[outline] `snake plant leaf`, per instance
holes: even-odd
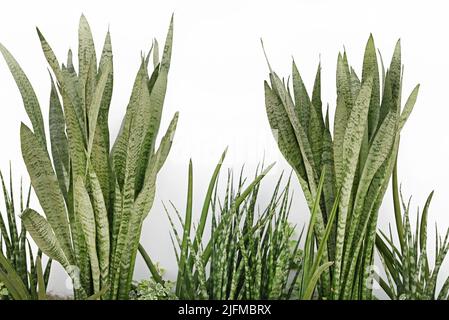
[[[135,112],[131,119],[128,145],[127,145],[124,181],[123,188],[123,210],[121,214],[119,232],[113,262],[113,270],[119,270],[123,257],[126,253],[128,242],[131,219],[133,215],[134,203],[136,195],[135,187],[136,179],[135,173],[137,169],[140,150],[142,144],[143,136],[145,131],[143,117],[141,116],[148,104],[150,98],[145,79],[149,76],[144,72],[144,77],[140,83],[137,93],[137,98],[135,108]],[[119,287],[120,281],[119,273],[116,271],[112,286],[112,292],[116,292]],[[142,60],[142,65],[145,63]],[[130,264],[129,261],[125,263]],[[136,219],[139,223],[141,222]]]
[[[145,57],[145,65],[148,70],[148,68],[150,59],[153,54],[154,44],[154,40],[156,39],[154,39],[150,48],[148,52]],[[158,69],[158,66],[156,65],[154,65],[154,70]]]
[[[68,143],[65,128],[64,114],[63,111],[54,82],[51,76],[51,88],[49,114],[49,123],[51,147],[51,152],[56,173],[60,187],[65,199],[67,199],[69,164],[69,158]]]
[[[65,81],[62,85],[62,96],[68,141],[69,151],[73,173],[74,176],[82,175],[85,173],[86,159],[86,150],[87,144],[84,124],[86,123],[78,120],[85,117],[79,118],[79,111],[75,108],[77,103],[79,107],[79,101],[76,97],[76,90],[72,88],[76,85],[73,81],[72,77],[66,69],[62,69],[62,75]]]
[[[134,83],[130,99],[128,104],[126,113],[119,132],[111,152],[113,168],[121,191],[123,188],[125,176],[125,170],[127,154],[127,148],[129,141],[132,120],[134,116],[137,103],[141,93],[142,84],[145,80],[146,74],[144,63],[141,63],[140,67],[137,73]]]
[[[76,115],[76,118],[83,134],[84,140],[87,140],[87,132],[86,115],[86,111],[84,105],[84,99],[83,97],[84,93],[82,93],[80,86],[80,81],[77,75],[74,71],[62,66],[61,73],[62,80],[60,82],[59,87],[60,93],[62,97],[64,109],[65,110],[65,105],[64,101],[67,101],[68,105],[73,109]]]
[[[111,103],[113,84],[113,59],[111,39],[110,34],[108,30],[105,40],[99,64],[99,71],[97,76],[100,78],[102,74],[108,71],[108,78],[105,86],[97,119],[97,128],[94,133],[93,146],[91,152],[91,165],[92,165],[100,183],[104,197],[106,206],[109,209],[113,200],[114,183],[111,177],[112,173],[111,162],[109,154],[110,149],[109,126],[108,122],[110,103]]]
[[[150,77],[150,79],[148,83],[148,89],[150,93],[150,95],[152,91],[157,79],[159,75],[160,67],[160,65],[158,65],[153,71],[153,72]]]
[[[297,141],[301,151],[306,174],[308,182],[313,186],[317,180],[316,175],[311,166],[309,161],[312,161],[313,157],[311,149],[306,132],[302,126],[301,123],[296,114],[294,103],[288,93],[279,77],[274,73],[270,74],[270,78],[272,82],[272,87],[278,95],[284,107],[295,134]]]
[[[97,66],[95,54],[94,52],[92,58],[88,61],[90,61],[87,77],[84,87],[79,88],[85,94],[81,96],[84,103],[84,107],[86,111],[86,122],[89,122],[88,115],[90,112],[90,108],[92,104],[92,100],[96,90],[97,86]],[[83,79],[79,78],[81,80],[79,85],[83,85]]]
[[[198,244],[201,241],[206,223],[207,217],[211,203],[213,192],[216,185],[220,170],[227,153],[227,147],[222,154],[216,166],[209,182],[208,188],[204,200],[202,208],[199,222],[193,246],[196,251]]]
[[[349,99],[344,97],[349,95],[349,85],[344,75],[344,69],[342,57],[339,53],[337,65],[337,102],[334,121],[334,129],[333,133],[334,143],[334,156],[335,172],[338,185],[341,185],[344,171],[343,164],[343,144],[347,123],[350,113],[350,106],[347,101]]]
[[[352,268],[355,268],[355,260],[350,257],[357,256],[362,245],[363,239],[362,234],[364,234],[369,222],[369,214],[372,210],[365,210],[363,205],[373,201],[368,201],[370,193],[369,189],[376,173],[380,169],[382,165],[388,158],[396,136],[395,132],[397,116],[395,112],[391,111],[385,119],[373,141],[366,160],[360,179],[354,202],[354,206],[349,225],[349,230],[346,241],[347,246],[344,261],[344,265],[353,264]]]
[[[75,68],[73,64],[73,53],[71,49],[68,50],[67,59],[67,63],[66,67],[69,72],[75,76],[77,75],[76,72]]]
[[[29,300],[30,298],[28,291],[24,284],[19,275],[0,249],[0,267],[1,265],[0,274],[0,281],[5,285],[8,290],[8,293],[16,300]]]
[[[292,73],[293,87],[297,116],[301,124],[305,131],[307,132],[310,119],[311,105],[310,99],[297,67],[294,61],[292,61]]]
[[[306,179],[298,176],[301,185],[304,186],[303,190],[305,190],[304,194],[310,209],[313,205],[313,200],[317,194],[317,185],[318,177],[317,178],[318,170],[314,169],[313,162],[313,154],[307,134],[302,126],[300,121],[297,116],[294,104],[289,92],[285,87],[283,83],[277,75],[273,71],[270,76],[272,87],[279,98],[288,117],[288,119],[292,127],[301,153],[305,171]],[[317,216],[316,231],[318,242],[321,242],[325,229],[324,224],[325,216],[320,208]],[[328,256],[327,249],[324,255]]]
[[[53,262],[51,258],[49,258],[45,267],[44,272],[44,279],[45,287],[48,287],[48,284],[51,270],[52,264]]]
[[[449,278],[447,278],[442,287],[438,296],[438,300],[448,300],[449,298]]]
[[[427,228],[428,212],[430,205],[434,192],[432,191],[426,200],[425,206],[424,206],[422,215],[419,233],[420,237],[419,242],[421,250],[425,250],[427,238]]]
[[[102,287],[102,289],[96,293],[86,298],[88,299],[85,300],[98,300],[102,298],[102,297],[106,295],[109,289],[109,286],[104,286],[106,287]]]
[[[338,209],[339,200],[340,196],[340,192],[338,192],[335,198],[335,200],[332,208],[329,215],[325,231],[322,242],[319,246],[316,255],[315,260],[312,267],[312,270],[317,270],[319,263],[321,263],[323,256],[325,247],[328,243],[329,235],[330,237],[333,227],[333,225]],[[325,178],[324,176],[323,187],[324,185]]]
[[[349,212],[350,200],[352,189],[352,185],[357,166],[357,162],[360,152],[361,145],[366,125],[371,94],[372,80],[371,76],[362,86],[353,108],[348,119],[347,126],[343,142],[343,175],[341,189],[341,194],[340,209],[337,223],[337,227],[335,271],[333,282],[336,289],[334,294],[338,296],[339,290],[337,284],[340,280],[340,272],[342,264],[342,255],[345,237],[346,225],[346,220]]]
[[[109,110],[111,100],[112,96],[113,84],[113,58],[111,38],[109,30],[106,35],[101,56],[100,58],[98,75],[101,77],[101,73],[102,74],[108,70],[108,79],[104,91],[100,109],[100,115],[103,111],[106,115]]]
[[[151,275],[157,283],[161,283],[161,285],[164,281],[158,269],[154,263],[153,262],[150,256],[141,244],[139,244],[139,252],[144,260],[147,266],[150,271]]]
[[[73,274],[78,277],[76,280],[84,289],[82,290],[89,292],[91,291],[91,278],[89,257],[84,234],[79,217],[75,213],[75,207],[74,203],[75,199],[74,194],[74,179],[72,171],[70,175],[69,190],[68,194],[69,196],[68,208],[70,225],[72,232],[72,240],[75,258],[77,264],[75,268],[80,274],[76,275],[74,270],[66,270],[69,275]],[[75,297],[85,296],[86,292],[80,292],[80,290],[74,290]]]
[[[167,158],[173,142],[179,116],[179,112],[176,112],[173,117],[165,134],[161,141],[158,149],[156,153],[160,154],[158,163],[157,167],[157,171],[159,172],[165,162]]]
[[[403,127],[408,118],[411,113],[416,102],[419,90],[420,85],[418,84],[413,90],[411,94],[409,96],[406,102],[400,117],[399,129],[401,130]]]
[[[310,194],[305,194],[307,200],[310,208],[313,206],[313,200],[316,194],[316,181],[318,181],[317,174],[311,164],[313,157],[309,141],[305,131],[296,115],[294,104],[290,96],[279,77],[275,73],[271,73],[270,78],[272,83],[272,87],[275,91],[280,99],[283,105],[293,129],[300,149],[307,179],[304,179],[309,184]],[[320,240],[324,230],[323,218],[320,211],[317,223],[317,232]],[[300,183],[302,179],[300,178]]]
[[[74,188],[75,215],[80,222],[83,231],[89,257],[93,283],[94,292],[98,292],[100,289],[100,270],[97,251],[96,242],[95,216],[89,196],[82,178],[78,177],[75,181]]]
[[[97,85],[95,89],[90,107],[88,108],[89,130],[89,136],[87,153],[90,158],[94,141],[95,133],[97,125],[97,121],[99,116],[103,96],[110,73],[111,65],[104,66],[103,72],[100,77]]]
[[[322,134],[324,129],[324,125],[322,122],[322,118],[316,111],[314,108],[311,108],[310,113],[310,119],[308,127],[308,131],[307,133],[309,137],[309,141],[313,157],[312,159],[315,168],[321,168],[322,166],[321,162],[321,158],[323,150],[323,139]]]
[[[44,211],[49,223],[53,229],[60,245],[66,256],[67,261],[70,263],[74,262],[72,249],[70,241],[71,237],[63,195],[59,187],[58,181],[51,164],[48,154],[36,136],[29,128],[22,124],[20,132],[21,136],[21,144],[22,154],[34,189],[39,200],[40,204]]]
[[[36,243],[43,252],[48,256],[54,260],[58,261],[65,269],[71,264],[66,255],[63,249],[55,235],[51,226],[47,220],[38,213],[32,209],[27,208],[22,214],[21,218],[31,236]]]
[[[192,214],[193,192],[193,167],[191,159],[189,162],[188,175],[188,180],[187,199],[186,204],[187,202],[185,218],[183,226],[183,230],[182,241],[180,251],[179,269],[180,269],[182,273],[178,273],[177,283],[176,288],[176,293],[179,297],[181,289],[181,274],[185,272],[184,270],[186,266],[186,258],[188,255],[188,240],[190,236],[192,220]]]
[[[282,103],[278,97],[270,87],[266,81],[264,82],[265,94],[265,102],[267,115],[272,129],[272,132],[279,146],[281,152],[288,162],[294,169],[297,174],[306,180],[306,175],[304,167],[302,163],[302,158],[293,128],[283,107]]]
[[[58,82],[61,84],[62,82],[61,67],[59,62],[53,50],[39,29],[36,26],[36,30],[41,43],[41,46],[45,57],[47,61],[54,73]],[[67,65],[69,68],[69,62],[71,62],[71,58],[68,61]],[[69,57],[71,57],[71,51],[69,53]]]
[[[91,100],[95,86],[95,80],[97,72],[97,66],[95,48],[93,39],[90,27],[88,22],[84,15],[81,15],[79,23],[78,37],[79,37],[78,51],[79,69],[78,73],[80,81],[80,85],[82,92],[86,92],[85,100],[84,102],[87,109],[90,106]]]
[[[159,53],[159,45],[157,39],[154,39],[153,42],[152,47],[153,45],[153,65],[155,69],[159,64],[160,62]]]
[[[342,54],[344,55],[339,54],[337,61],[337,73],[336,80],[337,92],[337,96],[342,96],[343,100],[349,111],[352,107],[354,102],[351,90],[351,84],[350,73],[347,60],[346,53]],[[345,124],[340,124],[343,125]]]
[[[391,84],[391,91],[393,103],[392,107],[396,110],[400,110],[400,99],[401,77],[402,70],[401,57],[401,44],[400,40],[398,40],[395,47],[392,59],[390,65],[389,72]]]
[[[362,71],[362,83],[366,81],[369,77],[373,77],[373,83],[372,87],[370,104],[369,108],[368,123],[368,138],[372,137],[377,129],[378,125],[379,116],[380,100],[380,83],[378,65],[375,45],[374,40],[372,34],[371,34],[366,45]]]
[[[351,88],[351,95],[354,97],[356,97],[359,93],[361,86],[361,82],[356,72],[352,67],[350,72]]]
[[[12,252],[12,246],[11,241],[8,234],[5,221],[2,214],[0,214],[0,223],[1,243],[5,245],[7,253],[8,252]]]
[[[109,276],[110,239],[109,236],[110,235],[108,214],[100,183],[100,182],[93,170],[89,170],[89,188],[91,189],[92,207],[94,213],[96,230],[95,230],[99,264],[100,272],[101,288],[104,288],[108,284]]]
[[[38,283],[38,299],[41,300],[47,300],[46,288],[43,271],[42,267],[41,258],[40,256],[37,256],[36,261],[37,285]]]
[[[160,67],[162,72],[168,72],[170,68],[171,59],[173,43],[173,39],[174,19],[174,14],[172,14],[169,25],[168,33],[167,33],[163,51],[163,53],[161,61],[161,67]],[[157,51],[156,49],[155,52]]]
[[[22,69],[18,63],[9,51],[0,43],[0,50],[11,72],[19,90],[22,97],[23,103],[26,111],[29,117],[34,130],[38,140],[45,147],[47,143],[42,114],[38,100],[34,90],[32,87],[30,82]]]
[[[312,98],[311,103],[312,101],[312,106],[320,116],[321,117],[318,118],[323,119],[322,107],[321,94],[321,61],[318,65],[315,78],[312,94]],[[324,127],[324,122],[323,125]]]
[[[326,137],[323,136],[319,139],[315,138],[324,134],[326,126],[323,117],[322,105],[321,96],[321,62],[318,66],[314,83],[312,94],[312,100],[311,100],[313,112],[311,112],[310,128],[308,133],[311,143],[312,151],[314,155],[315,164],[318,164],[318,168],[324,166],[322,157],[324,150]]]
[[[331,134],[328,128],[325,127],[323,131],[322,138],[323,143],[322,148],[322,153],[321,157],[322,169],[325,175],[325,179],[323,187],[325,206],[325,212],[329,213],[333,207],[336,190],[335,186],[336,184],[335,177],[334,154],[334,148]],[[334,241],[334,237],[331,237],[330,242]]]
[[[154,200],[156,185],[157,170],[160,156],[160,153],[157,153],[153,161],[152,169],[149,174],[150,179],[146,181],[145,192],[141,192],[135,202],[135,206],[130,219],[128,234],[128,239],[127,241],[131,249],[124,252],[121,263],[121,275],[119,296],[123,299],[127,297],[131,288],[133,273],[139,242],[139,238],[141,233],[143,221],[148,214],[149,210],[150,210]],[[146,193],[146,197],[142,196]]]
[[[374,178],[370,189],[378,191],[376,192],[369,192],[370,196],[364,210],[369,212],[372,211],[371,217],[369,222],[367,236],[367,244],[365,247],[369,246],[372,248],[375,242],[378,211],[381,205],[385,193],[388,186],[388,178],[392,174],[399,147],[399,135],[397,132],[391,153],[391,157],[380,167]],[[364,265],[371,265],[373,261],[373,251],[371,248],[371,252],[366,256],[365,254]],[[370,297],[372,293],[370,288],[365,287],[363,291],[363,297]],[[367,280],[370,275],[366,269],[363,275],[362,282]],[[373,202],[368,205],[371,200]]]
[[[139,191],[143,184],[142,178],[146,170],[148,161],[154,151],[155,146],[155,142],[159,129],[163,106],[165,98],[172,51],[173,33],[173,17],[172,17],[167,35],[159,71],[157,78],[151,90],[150,95],[149,108],[143,111],[142,115],[144,119],[146,131],[139,159],[138,172],[136,185],[136,189]]]
[[[114,204],[113,211],[114,215],[112,216],[112,222],[110,218],[111,228],[111,236],[110,240],[111,246],[109,262],[111,267],[115,260],[115,255],[117,242],[120,226],[123,208],[123,197],[120,191],[117,180],[115,185],[114,200]],[[110,267],[110,279],[114,279],[115,273],[119,270]]]
[[[304,293],[303,299],[305,300],[309,300],[312,298],[313,292],[320,277],[326,270],[332,266],[333,262],[327,262],[319,266],[315,272],[312,276],[308,285]]]

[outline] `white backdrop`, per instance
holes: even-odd
[[[430,213],[430,240],[433,247],[433,225],[436,220],[441,231],[449,226],[449,169],[449,145],[447,88],[449,84],[446,76],[449,72],[448,8],[444,1],[282,1],[80,1],[17,1],[0,2],[0,40],[14,55],[29,77],[41,102],[45,118],[48,119],[49,82],[46,63],[34,27],[39,26],[60,59],[64,60],[69,46],[76,54],[78,18],[83,12],[90,23],[99,52],[108,26],[111,30],[114,54],[114,90],[110,115],[111,137],[115,137],[127,104],[142,49],[147,52],[154,36],[163,44],[171,13],[175,12],[174,51],[162,124],[164,131],[175,110],[180,110],[180,119],[171,153],[159,176],[155,204],[144,226],[143,241],[153,258],[166,268],[168,278],[175,275],[175,260],[168,234],[168,224],[160,202],[172,200],[181,210],[184,206],[187,180],[186,176],[189,157],[194,160],[195,206],[200,208],[210,175],[223,149],[229,145],[229,152],[224,166],[239,169],[245,162],[247,175],[252,175],[255,168],[265,155],[266,162],[277,161],[276,167],[264,183],[263,197],[267,198],[275,180],[282,170],[291,171],[279,154],[265,115],[263,84],[268,72],[260,44],[263,38],[272,65],[280,75],[289,75],[292,55],[310,91],[318,62],[321,56],[323,101],[330,103],[332,116],[335,105],[335,70],[337,54],[346,46],[351,64],[360,72],[365,44],[370,32],[374,34],[376,44],[388,64],[397,38],[401,38],[405,68],[404,95],[408,95],[416,83],[421,83],[420,95],[414,111],[403,131],[401,144],[399,173],[405,196],[413,195],[413,204],[422,206],[430,190],[436,190]],[[11,159],[16,179],[27,176],[20,152],[19,125],[21,121],[28,122],[19,93],[5,63],[0,59],[0,168],[5,172]],[[305,222],[308,214],[301,191],[295,180],[295,196],[292,218],[301,224]],[[59,294],[69,292],[65,285],[66,276],[60,268],[54,268],[51,280],[51,289]],[[384,229],[393,219],[391,196],[388,191],[381,209],[379,226]],[[136,269],[136,278],[146,278],[149,274],[140,260]],[[449,275],[449,262],[444,265],[444,276]]]

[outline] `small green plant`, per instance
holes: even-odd
[[[135,300],[176,300],[176,296],[174,292],[174,283],[170,281],[166,280],[162,281],[158,278],[157,282],[153,277],[149,277],[151,278],[135,282],[134,286],[130,293],[130,299]],[[158,275],[162,278],[164,275],[165,271],[157,265],[155,265],[156,270]]]
[[[9,295],[9,293],[6,287],[3,282],[0,281],[0,300],[6,300]]]
[[[317,244],[322,244],[325,233],[325,228],[331,214],[337,191],[341,190],[337,214],[327,245],[324,249],[323,262],[333,261],[333,266],[324,272],[320,280],[320,297],[328,299],[370,299],[372,295],[370,272],[372,263],[378,212],[393,169],[399,143],[400,132],[412,110],[417,97],[419,86],[415,87],[401,112],[402,65],[400,41],[396,46],[390,66],[386,71],[381,60],[382,73],[379,75],[379,63],[373,39],[371,35],[366,46],[361,77],[349,65],[346,52],[337,56],[337,96],[333,132],[329,122],[329,109],[323,114],[321,96],[321,66],[318,67],[311,97],[310,98],[294,60],[292,64],[292,88],[275,73],[269,64],[270,85],[265,81],[265,103],[269,122],[281,152],[295,171],[311,211],[317,195],[320,176],[325,172],[325,179],[314,230]]]
[[[148,56],[142,57],[121,129],[112,148],[110,148],[108,118],[113,86],[113,59],[110,33],[107,33],[100,59],[98,63],[90,27],[85,17],[81,16],[79,27],[78,70],[74,68],[70,49],[65,64],[61,65],[41,32],[37,30],[44,54],[56,80],[51,79],[49,119],[50,147],[47,142],[40,106],[31,84],[17,62],[4,46],[0,44],[0,49],[19,88],[33,131],[23,123],[21,127],[21,141],[22,153],[34,190],[46,217],[29,208],[23,211],[21,218],[28,231],[41,250],[62,265],[73,280],[75,298],[101,297],[108,299],[128,299],[143,221],[150,211],[154,199],[156,178],[169,153],[178,118],[176,112],[158,148],[156,142],[158,134],[166,90],[172,50],[173,19],[170,24],[161,60],[156,40]],[[150,75],[148,71],[151,52],[154,69]]]
[[[182,228],[180,233],[176,227],[176,223],[166,209],[172,228],[172,239],[178,264],[178,273],[175,294],[180,299],[290,299],[294,298],[311,299],[313,295],[320,274],[329,267],[331,263],[321,265],[320,258],[323,252],[321,247],[317,252],[313,238],[313,220],[307,234],[307,249],[303,251],[299,248],[302,233],[297,239],[293,238],[295,228],[288,221],[291,203],[289,196],[290,180],[281,189],[282,175],[279,179],[268,204],[261,212],[257,209],[260,204],[258,199],[261,180],[271,167],[256,173],[255,179],[246,187],[246,180],[241,172],[235,189],[232,171],[228,172],[225,194],[221,198],[218,194],[218,177],[225,154],[224,153],[214,171],[204,200],[198,225],[193,227],[192,217],[194,211],[192,207],[193,189],[193,164],[189,164],[189,178],[186,211],[184,219],[172,203],[172,207]],[[147,254],[142,248],[141,252],[153,275],[160,283],[164,283]],[[210,234],[204,235],[205,227],[209,220],[210,226]]]
[[[153,278],[149,278],[151,279],[138,281],[134,288],[131,292],[130,297],[133,300],[174,300],[177,298],[174,294],[174,284],[169,281],[165,281],[162,283],[156,282]]]
[[[432,270],[428,255],[427,242],[427,226],[429,209],[433,195],[433,191],[429,195],[421,212],[417,210],[416,225],[414,232],[410,220],[410,207],[411,197],[406,205],[403,199],[397,183],[397,166],[395,166],[393,177],[393,197],[395,204],[394,208],[396,220],[396,233],[400,245],[395,244],[391,227],[388,235],[379,230],[376,240],[376,246],[383,264],[386,278],[377,277],[381,287],[391,300],[424,300],[449,299],[449,276],[445,281],[441,290],[437,293],[437,282],[441,266],[449,249],[449,229],[443,240],[439,234],[436,226],[436,238],[434,266]]]
[[[49,260],[43,273],[41,262],[42,252],[39,250],[35,259],[28,241],[24,224],[19,227],[17,220],[17,211],[13,187],[12,170],[10,169],[9,179],[10,179],[8,188],[2,173],[0,171],[0,179],[2,186],[5,209],[6,221],[0,209],[0,299],[28,300],[35,299],[45,299],[47,286],[51,268],[52,260]],[[19,200],[20,212],[29,205],[31,189],[28,190],[28,194],[25,199],[22,184],[22,182],[20,186]]]

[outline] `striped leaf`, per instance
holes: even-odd
[[[75,215],[80,222],[86,244],[90,262],[90,268],[92,273],[93,287],[96,294],[100,289],[100,270],[97,252],[96,237],[96,231],[95,216],[89,196],[82,178],[80,177],[75,179],[74,190]]]
[[[67,137],[65,131],[65,123],[63,110],[59,98],[53,79],[51,77],[51,92],[50,97],[49,120],[50,137],[52,158],[61,191],[62,191],[65,199],[67,199],[67,192],[69,180],[68,176],[69,172],[69,154]]]
[[[31,182],[49,223],[53,229],[56,237],[61,247],[64,252],[69,263],[73,263],[74,261],[71,243],[71,237],[65,204],[63,195],[59,187],[58,181],[51,164],[48,154],[36,136],[29,128],[22,124],[21,129],[21,145],[23,158],[30,176]]]
[[[40,143],[45,147],[47,143],[42,114],[38,100],[29,80],[18,63],[7,49],[0,43],[0,50],[13,76],[22,97],[23,103],[26,111],[29,117],[39,143]]]
[[[99,181],[94,171],[89,169],[89,187],[91,191],[92,204],[95,220],[95,225],[96,243],[98,254],[99,265],[101,277],[101,289],[108,285],[109,277],[110,241],[110,233],[108,217],[108,213]]]
[[[341,274],[342,260],[342,256],[345,238],[346,225],[346,221],[350,208],[350,201],[354,177],[357,167],[357,163],[367,120],[371,93],[372,78],[369,78],[362,86],[349,117],[343,143],[343,176],[341,188],[341,192],[340,209],[337,224],[336,252],[335,261],[335,270],[334,274],[333,285],[336,289],[334,293],[335,297],[339,295],[339,284]]]
[[[63,249],[55,235],[51,226],[47,220],[35,211],[32,209],[27,209],[22,213],[21,218],[31,236],[41,250],[48,256],[54,260],[58,261],[65,269],[71,264],[66,255]]]

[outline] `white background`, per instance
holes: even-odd
[[[195,209],[199,210],[210,175],[223,149],[229,145],[229,152],[224,166],[239,169],[244,163],[247,175],[252,175],[255,168],[265,155],[265,162],[278,161],[274,171],[264,180],[263,198],[267,198],[278,175],[284,170],[289,173],[289,167],[279,154],[265,115],[263,84],[268,72],[260,44],[260,37],[264,40],[271,64],[279,74],[286,76],[290,73],[291,57],[295,59],[308,89],[312,86],[317,64],[321,56],[323,102],[329,102],[332,116],[335,105],[335,70],[337,54],[346,47],[350,62],[360,74],[365,43],[371,31],[385,61],[389,63],[396,40],[401,37],[405,68],[404,95],[408,95],[416,83],[422,83],[417,105],[402,133],[399,174],[405,196],[413,195],[413,206],[422,206],[429,192],[436,191],[431,208],[429,227],[430,245],[433,246],[434,222],[443,233],[449,225],[449,156],[448,103],[449,73],[448,8],[443,1],[220,1],[17,1],[3,1],[0,5],[0,41],[12,52],[31,80],[41,104],[46,122],[48,118],[49,82],[46,63],[34,27],[38,25],[62,62],[68,49],[77,50],[77,27],[80,14],[85,14],[92,28],[98,52],[101,48],[107,28],[111,30],[114,54],[114,89],[110,117],[111,137],[115,137],[125,110],[142,50],[147,52],[154,36],[163,44],[171,13],[175,12],[174,50],[162,125],[164,131],[175,110],[180,110],[180,119],[172,151],[158,178],[157,196],[152,210],[144,225],[143,242],[154,259],[167,269],[167,277],[175,276],[175,259],[168,235],[168,224],[160,202],[171,200],[182,210],[185,204],[188,160],[192,157],[194,164]],[[20,151],[19,126],[21,121],[28,122],[19,93],[5,63],[0,58],[0,168],[5,172],[11,159],[17,182],[20,176],[27,177]],[[308,212],[300,189],[295,181],[295,198],[291,216],[300,226],[307,220]],[[58,268],[54,268],[50,288],[57,293],[71,292],[65,286],[66,275]],[[393,219],[390,190],[381,209],[379,226],[384,229]],[[136,278],[145,278],[149,274],[140,260],[136,269]],[[447,276],[449,263],[442,272]],[[34,199],[33,206],[39,207]]]

